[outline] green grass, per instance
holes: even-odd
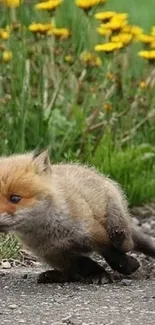
[[[2,51],[0,50],[0,154],[7,155],[16,152],[23,152],[33,149],[38,146],[47,147],[51,150],[51,157],[53,162],[73,160],[95,165],[102,173],[107,174],[120,183],[126,192],[129,200],[130,205],[140,205],[153,199],[155,195],[155,151],[154,147],[155,135],[155,116],[154,112],[155,102],[154,88],[155,82],[154,66],[149,64],[137,56],[137,51],[143,48],[143,44],[133,44],[116,54],[105,55],[101,53],[100,57],[103,61],[103,65],[99,67],[93,67],[81,62],[80,55],[85,49],[94,53],[94,45],[104,40],[97,34],[96,28],[100,24],[94,20],[93,14],[100,10],[95,7],[88,16],[81,10],[75,7],[74,1],[65,0],[62,6],[57,9],[54,15],[58,27],[67,27],[73,32],[68,40],[57,40],[51,37],[39,37],[29,32],[27,26],[34,21],[45,23],[51,20],[49,13],[37,12],[32,5],[23,5],[16,10],[16,19],[21,25],[21,29],[13,32],[7,41],[0,40],[0,48],[10,49],[13,53],[13,59],[6,64],[2,59]],[[154,0],[148,2],[140,0],[130,0],[130,2],[122,0],[109,0],[102,10],[114,10],[129,13],[129,22],[144,27],[146,32],[150,32],[151,28],[155,24],[154,15]],[[0,256],[11,256],[19,251],[14,238],[6,237],[0,243]],[[6,8],[2,8],[0,26],[4,28],[13,20],[12,12]],[[149,83],[145,90],[140,88],[139,83],[143,80]],[[64,59],[66,55],[72,55],[73,63],[67,63]],[[114,79],[110,80],[107,75],[113,73]],[[105,110],[107,103],[112,110]]]
[[[11,258],[17,258],[19,257],[20,249],[20,245],[18,241],[15,236],[11,235],[1,235],[0,238],[0,259]]]

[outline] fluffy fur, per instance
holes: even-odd
[[[98,173],[95,169],[73,164],[65,164],[51,165],[47,150],[39,154],[33,153],[0,158],[0,232],[6,232],[13,231],[19,236],[23,243],[36,253],[35,254],[56,270],[46,272],[39,277],[39,282],[56,282],[78,280],[88,277],[104,276],[108,277],[104,269],[89,257],[88,254],[95,251],[102,255],[113,269],[125,274],[129,274],[135,271],[139,266],[139,262],[134,258],[125,253],[134,250],[138,250],[155,257],[155,243],[133,228],[131,219],[129,215],[126,199],[119,185],[108,178]],[[18,195],[22,198],[17,204],[10,202],[11,195]]]

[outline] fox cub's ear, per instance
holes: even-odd
[[[35,167],[37,173],[40,174],[44,174],[42,173],[46,174],[51,173],[51,167],[49,154],[48,150],[40,151],[36,149],[33,153],[33,158],[32,162]]]

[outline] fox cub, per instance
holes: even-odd
[[[73,164],[63,164],[51,165],[50,162],[48,151],[38,153],[34,152],[26,154],[0,158],[0,232],[15,232],[24,244],[42,260],[55,269],[44,272],[39,275],[38,282],[50,282],[81,281],[87,279],[94,278],[99,279],[104,278],[110,282],[110,276],[101,265],[100,265],[90,257],[90,253],[97,252],[105,259],[112,269],[124,274],[130,274],[136,271],[140,265],[137,259],[125,253],[133,250],[142,252],[155,258],[155,243],[150,239],[133,227],[131,218],[128,211],[127,202],[123,193],[118,184],[106,177],[98,173],[95,169]]]

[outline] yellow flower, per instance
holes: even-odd
[[[0,28],[0,38],[4,40],[7,40],[10,36],[9,30],[8,32],[6,29]]]
[[[151,35],[155,37],[155,26],[152,27]]]
[[[62,39],[66,39],[71,35],[71,31],[69,29],[65,28],[55,28],[55,27],[46,34],[51,35],[52,35],[58,38]]]
[[[99,12],[94,15],[95,19],[105,21],[107,21],[113,17],[116,13],[117,12],[111,11],[107,11],[103,12]]]
[[[100,51],[107,52],[112,52],[119,49],[123,47],[123,44],[121,42],[117,43],[113,42],[107,42],[109,43],[100,44],[95,46],[95,51],[100,52]]]
[[[71,55],[66,55],[64,58],[65,61],[69,63],[72,63],[73,61],[73,56]]]
[[[102,24],[98,29],[97,27],[97,31],[100,35],[105,36],[109,36],[111,34],[111,30],[104,27],[102,27]]]
[[[146,51],[142,51],[138,52],[138,54],[139,56],[148,60],[155,60],[155,50],[150,50]]]
[[[117,31],[123,28],[127,25],[127,22],[128,14],[124,13],[115,13],[117,14],[113,15],[109,22],[106,23],[101,25],[101,27],[112,30],[113,31]]]
[[[149,44],[153,42],[154,40],[155,42],[155,37],[151,35],[147,34],[141,34],[138,36],[138,40],[139,40],[144,43],[147,44]]]
[[[62,0],[51,0],[43,2],[42,2],[35,5],[35,8],[39,10],[54,10],[64,1]]]
[[[127,20],[123,19],[119,19],[115,18],[115,15],[109,22],[101,25],[101,27],[109,29],[113,31],[117,31],[121,29],[127,25]]]
[[[90,52],[84,51],[85,52],[81,53],[80,58],[81,61],[90,66],[100,66],[102,65],[102,61],[100,57]]]
[[[126,25],[122,30],[123,33],[130,33],[134,36],[135,36],[139,35],[143,33],[143,29],[138,26],[134,25]]]
[[[81,8],[84,9],[88,10],[89,9],[94,6],[96,6],[100,4],[104,3],[108,0],[76,0],[76,5]]]
[[[128,14],[126,13],[119,13],[119,12],[115,14],[113,18],[117,19],[118,20],[127,20],[128,18]]]
[[[151,49],[155,49],[155,42],[154,40],[151,44],[150,42],[150,47]]]
[[[108,72],[106,76],[107,78],[108,79],[112,81],[116,80],[115,79],[115,77],[113,73],[112,72]]]
[[[15,8],[20,6],[22,2],[21,0],[2,0],[2,3],[6,6],[11,8]]]
[[[12,61],[13,56],[12,51],[4,51],[2,55],[3,62],[8,63],[11,59]]]
[[[144,89],[148,88],[147,87],[147,83],[146,82],[142,80],[142,81],[139,82],[139,88]]]
[[[120,42],[124,44],[122,45],[127,45],[132,42],[133,37],[132,34],[126,33],[119,33],[119,34],[112,37],[111,40],[112,42],[116,42],[116,43]]]
[[[111,111],[112,109],[112,104],[108,102],[103,105],[105,106],[103,106],[106,111]]]
[[[46,34],[47,32],[52,30],[53,29],[53,25],[49,23],[50,24],[46,23],[48,24],[37,23],[33,23],[29,25],[28,29],[33,32],[36,33]]]

